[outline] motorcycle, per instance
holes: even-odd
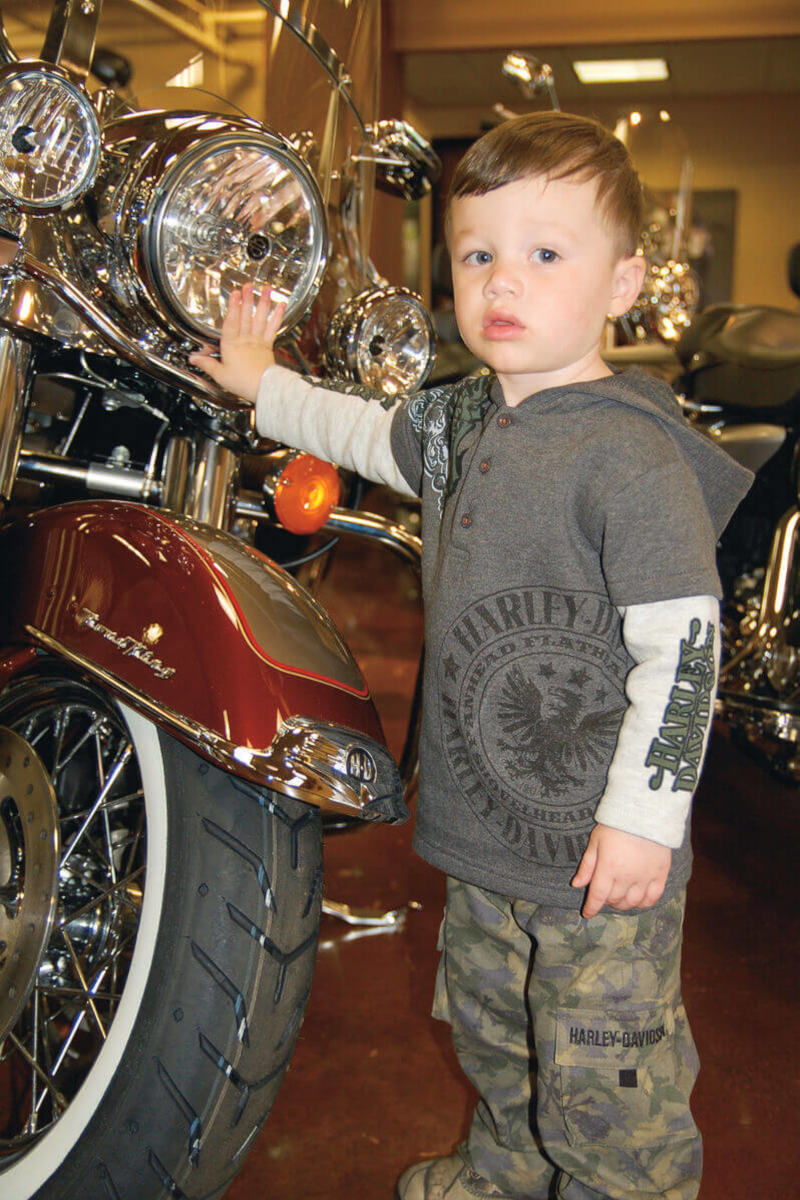
[[[676,346],[683,371],[675,386],[687,416],[755,475],[755,482],[724,534],[717,552],[723,589],[722,662],[717,710],[737,740],[785,781],[800,783],[800,559],[797,548],[800,522],[800,313],[764,306],[716,304],[697,315]]]
[[[35,8],[5,5],[11,34],[0,20],[0,494],[6,517],[0,536],[0,1183],[3,1200],[134,1200],[223,1194],[268,1115],[291,1057],[311,983],[322,896],[321,815],[390,823],[405,819],[404,782],[388,750],[367,684],[337,629],[297,578],[265,554],[276,544],[312,558],[343,533],[374,539],[414,564],[419,541],[389,520],[341,505],[337,469],[256,437],[251,408],[187,367],[190,351],[215,338],[228,295],[246,282],[275,289],[288,301],[280,352],[289,364],[390,391],[420,386],[433,358],[431,325],[417,297],[380,279],[367,257],[373,185],[418,197],[436,173],[429,145],[404,123],[374,120],[379,4],[262,2],[255,11],[195,4],[192,22],[157,6],[107,8],[132,36],[134,80],[156,58],[153,13],[167,25],[164,55],[191,75],[200,45],[209,82],[266,80],[266,124],[203,92],[200,107],[138,103],[124,93],[131,62],[96,43],[100,4],[56,0],[37,58],[19,57],[13,43],[35,34]],[[406,779],[413,760],[413,735],[403,756]]]

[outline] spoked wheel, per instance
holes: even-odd
[[[311,982],[321,901],[321,838],[318,811],[247,785],[204,761],[142,717],[120,706],[92,684],[51,663],[14,680],[0,696],[0,1111],[0,1192],[5,1200],[140,1200],[220,1196],[243,1162],[246,1150],[268,1115],[294,1046]]]

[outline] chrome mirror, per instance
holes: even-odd
[[[552,69],[549,65],[529,53],[520,51],[511,51],[506,57],[502,65],[502,74],[518,83],[526,99],[533,99],[544,92],[548,95],[553,109],[558,111],[560,107],[556,91]]]
[[[366,128],[369,139],[368,153],[358,156],[358,161],[372,161],[377,169],[377,185],[383,190],[399,194],[409,200],[416,200],[428,193],[441,174],[441,161],[427,140],[405,121],[395,119],[380,121]]]

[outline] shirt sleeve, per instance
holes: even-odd
[[[603,795],[594,816],[598,822],[676,848],[683,842],[692,797],[698,782],[708,742],[718,675],[719,647],[719,604],[712,595],[700,595],[621,608],[623,641],[634,662],[625,682],[629,705],[622,723]]]
[[[601,564],[609,596],[617,607],[643,604],[680,596],[721,595],[716,563],[716,537],[707,506],[696,474],[686,462],[671,455],[667,438],[661,447],[657,441],[653,453],[660,452],[660,462],[631,478],[614,480],[614,491],[599,498],[596,510],[603,513]]]
[[[421,432],[424,418],[416,415],[420,405],[415,399],[403,403],[395,412],[391,434],[391,442],[394,459],[406,482],[408,490],[417,495],[421,494],[423,477],[423,457]]]
[[[397,465],[392,451],[391,434],[397,399],[376,394],[372,397],[330,389],[276,364],[268,368],[262,376],[257,394],[255,415],[256,427],[260,435],[302,450],[353,471],[374,482],[386,485],[406,495],[415,494]]]

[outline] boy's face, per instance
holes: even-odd
[[[629,308],[640,291],[644,270],[642,257],[621,257],[613,235],[604,225],[596,204],[595,181],[548,180],[532,175],[482,195],[454,198],[450,210],[450,244],[456,316],[463,340],[472,352],[496,371],[507,403],[512,405],[545,388],[603,377],[610,374],[599,353],[607,315],[619,316]]]

